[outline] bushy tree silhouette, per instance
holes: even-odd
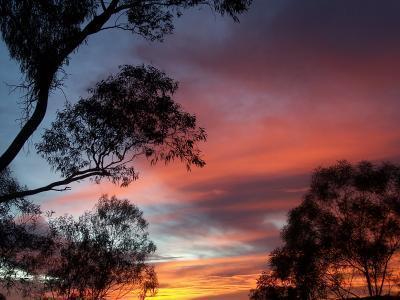
[[[50,219],[49,226],[52,243],[52,255],[45,257],[42,271],[46,276],[46,280],[43,281],[44,287],[43,291],[59,297],[69,298],[74,295],[82,299],[103,299],[107,296],[112,295],[113,299],[117,299],[135,290],[139,291],[140,297],[155,293],[158,285],[157,279],[153,266],[147,263],[148,258],[156,249],[154,244],[149,240],[147,230],[147,223],[144,219],[141,211],[127,200],[122,200],[112,197],[102,196],[96,206],[94,210],[86,213],[76,219],[71,216],[66,216]]]
[[[176,159],[183,161],[189,169],[191,165],[200,166],[205,164],[200,155],[200,151],[197,147],[197,142],[206,140],[206,135],[204,129],[196,127],[196,116],[184,112],[178,104],[173,101],[171,97],[177,88],[177,83],[155,68],[142,66],[136,67],[124,66],[118,74],[98,83],[96,87],[90,91],[91,95],[87,98],[79,100],[75,105],[68,105],[64,110],[59,112],[50,129],[45,131],[41,142],[37,144],[38,153],[42,155],[54,169],[60,172],[64,179],[40,188],[9,193],[0,197],[1,201],[27,196],[53,189],[85,178],[92,177],[98,182],[103,178],[107,178],[114,182],[126,186],[137,178],[137,173],[131,163],[140,156],[144,156],[153,163],[161,160],[167,162]]]
[[[139,0],[114,0],[110,1],[82,0],[71,1],[49,0],[40,1],[32,0],[0,0],[0,31],[12,57],[19,63],[21,71],[25,76],[25,81],[22,86],[27,88],[26,109],[26,121],[21,130],[0,158],[0,170],[5,169],[17,155],[25,143],[37,128],[46,114],[49,96],[49,92],[60,84],[62,80],[59,75],[62,71],[62,67],[67,64],[72,54],[87,41],[90,36],[104,30],[111,29],[127,30],[150,40],[161,40],[167,34],[173,32],[173,19],[181,14],[184,9],[197,6],[205,6],[210,7],[220,14],[228,14],[236,20],[238,15],[247,9],[252,0]]]
[[[93,212],[87,212],[76,220],[71,217],[60,217],[50,221],[50,230],[55,244],[56,250],[49,264],[47,285],[52,291],[61,296],[68,297],[75,293],[80,297],[87,299],[101,299],[116,291],[122,294],[129,292],[134,288],[140,288],[143,296],[150,290],[154,292],[157,286],[157,279],[153,267],[145,262],[155,250],[155,245],[148,239],[147,222],[143,219],[141,211],[127,200],[120,200],[114,197],[109,198],[104,195],[99,201]],[[114,294],[114,299],[118,296]]]
[[[282,231],[283,246],[274,250],[271,255],[269,262],[273,277],[296,288],[297,299],[320,299],[332,295],[342,299],[364,295],[380,296],[390,292],[387,282],[391,280],[390,275],[393,268],[390,264],[394,255],[400,251],[400,167],[390,163],[375,165],[369,162],[362,162],[356,165],[342,161],[335,165],[327,168],[319,168],[314,172],[310,189],[301,204],[289,213],[288,225]],[[365,288],[356,287],[355,279],[363,280]],[[262,290],[264,286],[258,286]]]
[[[23,199],[13,200],[0,205],[0,285],[6,289],[16,292],[20,295],[41,298],[50,295],[69,299],[74,296],[80,299],[101,299],[111,294],[115,300],[133,291],[143,300],[147,295],[154,295],[158,286],[157,277],[153,266],[146,262],[156,249],[155,245],[149,240],[146,222],[141,211],[127,200],[122,200],[112,197],[102,196],[93,211],[87,212],[77,219],[67,215],[55,218],[50,215],[47,222],[38,206]],[[13,185],[18,185],[12,177],[9,171],[6,176],[2,176],[0,182],[1,187],[8,186],[7,181]]]

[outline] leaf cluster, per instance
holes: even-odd
[[[90,91],[91,95],[87,98],[79,101],[74,105],[69,105],[62,111],[58,113],[56,121],[52,123],[51,128],[45,131],[41,142],[36,145],[38,151],[49,163],[53,168],[61,173],[63,177],[73,179],[91,176],[95,176],[97,182],[104,177],[125,187],[138,177],[134,168],[129,163],[141,156],[145,157],[153,163],[160,161],[168,162],[175,159],[182,160],[189,169],[191,165],[204,166],[204,162],[200,156],[200,151],[197,147],[197,142],[206,140],[205,130],[197,127],[195,116],[187,113],[171,98],[177,87],[177,83],[165,76],[165,74],[152,67],[141,66],[137,67],[123,66],[118,74],[98,83],[95,88]]]
[[[3,39],[8,47],[11,57],[19,62],[21,70],[29,82],[34,81],[37,85],[41,77],[47,72],[46,68],[57,68],[65,59],[65,52],[72,40],[76,39],[80,32],[83,24],[95,16],[98,6],[98,1],[92,0],[74,0],[70,1],[54,0],[46,0],[42,1],[28,0],[16,1],[0,0],[0,28]],[[45,64],[46,60],[49,64]]]
[[[69,1],[57,0],[0,0],[0,30],[3,38],[9,49],[11,57],[19,61],[21,70],[26,76],[27,81],[37,85],[42,80],[47,80],[68,60],[68,56],[87,39],[89,35],[105,29],[116,28],[130,31],[151,40],[162,40],[165,34],[170,34],[173,30],[173,18],[181,14],[182,9],[206,4],[220,14],[227,13],[237,21],[237,15],[246,10],[250,4],[251,0],[165,0],[114,0],[108,3],[104,1],[92,0],[73,0]],[[114,24],[104,25],[114,16]]]

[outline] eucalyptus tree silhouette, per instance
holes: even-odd
[[[289,213],[288,224],[282,231],[283,246],[274,250],[269,259],[270,269],[269,276],[275,280],[277,288],[286,285],[296,289],[296,299],[322,299],[332,295],[340,299],[364,296],[379,297],[390,292],[391,276],[396,267],[392,264],[393,257],[400,251],[400,167],[390,163],[375,165],[369,162],[362,162],[356,165],[342,161],[335,165],[327,168],[318,168],[313,175],[310,189],[301,204]],[[260,284],[253,294],[259,293],[267,287],[260,278]],[[356,284],[357,279],[365,283],[362,288]]]
[[[47,223],[43,218],[37,206],[23,202],[16,202],[10,207],[10,202],[0,205],[1,213],[0,233],[2,238],[0,242],[0,282],[1,286],[22,296],[28,295],[36,299],[42,299],[47,296],[69,298],[74,296],[84,299],[103,299],[111,294],[114,300],[134,291],[139,297],[143,298],[147,295],[155,295],[158,285],[157,277],[152,265],[148,263],[148,259],[154,252],[156,248],[153,242],[149,240],[146,222],[141,211],[127,200],[122,200],[112,197],[103,196],[99,200],[93,211],[86,212],[78,218],[66,215],[61,217],[55,217],[49,216]],[[19,218],[14,218],[17,211]]]
[[[69,299],[74,295],[82,299],[103,299],[108,296],[117,299],[136,289],[143,300],[147,294],[154,295],[158,286],[157,278],[153,266],[148,263],[149,256],[156,250],[155,245],[148,239],[147,224],[138,208],[127,200],[122,200],[112,197],[102,196],[96,206],[94,210],[86,213],[76,219],[71,216],[58,217],[50,220],[49,225],[51,238],[53,242],[52,256],[47,257],[43,264],[46,277],[44,294],[49,291],[54,295]]]
[[[192,165],[201,167],[205,164],[197,147],[197,142],[206,140],[206,135],[204,129],[196,127],[196,116],[184,112],[178,104],[173,101],[171,97],[177,88],[177,83],[155,68],[142,66],[137,67],[123,66],[118,74],[98,83],[88,98],[81,99],[74,105],[67,105],[63,111],[58,112],[57,117],[50,129],[45,131],[41,142],[36,145],[38,152],[46,159],[53,169],[59,171],[64,178],[46,186],[30,190],[26,189],[8,193],[0,196],[0,201],[7,201],[16,197],[23,197],[54,189],[85,178],[92,177],[98,182],[103,178],[107,178],[113,182],[126,186],[137,178],[137,173],[131,163],[140,156],[144,156],[153,163],[160,161],[168,162],[177,158],[185,163],[188,169]]]
[[[25,81],[22,86],[27,88],[26,109],[26,121],[21,130],[0,158],[0,170],[5,169],[14,159],[25,143],[37,128],[46,114],[49,96],[49,92],[63,82],[60,76],[63,66],[68,63],[71,55],[79,49],[88,39],[92,35],[104,30],[117,29],[129,31],[150,40],[162,40],[165,35],[173,32],[173,19],[181,14],[184,9],[197,6],[205,6],[210,7],[222,15],[226,13],[236,20],[238,15],[247,9],[252,0],[139,0],[113,0],[109,1],[85,0],[68,1],[54,0],[0,0],[0,31],[12,58],[18,62],[21,70],[25,77]]]

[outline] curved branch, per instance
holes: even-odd
[[[46,77],[38,89],[38,97],[36,106],[31,118],[25,124],[4,153],[0,156],[0,171],[4,170],[15,158],[26,142],[36,130],[44,118],[47,110],[48,99],[50,88],[54,75],[59,67],[69,55],[71,53],[90,35],[99,31],[103,25],[104,25],[114,12],[115,6],[116,8],[120,0],[113,0],[107,9],[103,13],[96,17],[90,22],[87,25],[81,32],[81,34],[64,49],[57,61],[53,62],[57,67],[49,69]]]
[[[0,203],[6,202],[16,198],[20,198],[37,194],[42,192],[54,190],[52,191],[60,191],[69,190],[68,186],[62,189],[56,189],[56,187],[67,185],[67,184],[81,180],[92,176],[101,175],[105,176],[108,173],[104,170],[97,170],[93,169],[91,170],[87,170],[80,173],[76,173],[80,176],[74,175],[66,178],[66,179],[54,182],[45,186],[39,188],[17,192],[0,196]]]

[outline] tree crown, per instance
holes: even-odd
[[[179,159],[185,163],[188,168],[192,165],[203,167],[205,163],[200,156],[200,151],[197,147],[197,142],[206,140],[206,135],[204,129],[196,127],[196,117],[185,112],[171,98],[177,87],[177,83],[165,76],[165,74],[152,67],[138,66],[140,67],[124,66],[118,74],[98,83],[95,88],[91,90],[91,96],[78,102],[74,105],[69,105],[62,111],[57,114],[57,118],[50,128],[44,132],[42,142],[37,144],[38,152],[48,161],[51,166],[67,178],[72,178],[82,176],[94,176],[98,182],[102,177],[107,177],[115,183],[119,182],[122,186],[126,186],[137,177],[137,173],[129,163],[140,156],[147,157],[153,164],[160,160],[168,162],[174,159]]]
[[[340,161],[334,166],[316,169],[312,177],[311,185],[302,202],[298,207],[290,211],[288,221],[282,232],[283,246],[274,250],[269,261],[274,277],[296,286],[299,297],[307,299],[318,299],[332,293],[338,297],[359,296],[360,291],[354,288],[352,280],[355,276],[364,280],[366,290],[360,292],[373,296],[380,296],[387,290],[392,269],[390,263],[394,255],[400,251],[400,167],[389,162],[378,166],[366,161],[353,165],[345,161]]]

